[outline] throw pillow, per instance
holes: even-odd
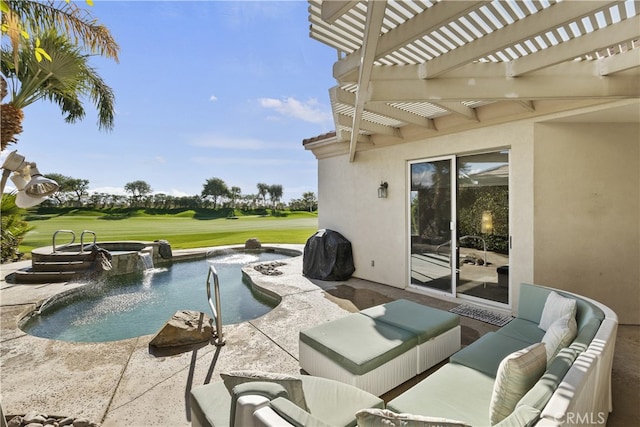
[[[577,309],[577,303],[575,299],[567,298],[562,296],[554,291],[551,291],[547,298],[542,312],[539,324],[539,328],[545,331],[557,320],[567,314],[571,314],[572,317],[575,317]]]
[[[271,373],[265,372],[244,370],[246,371],[235,371],[220,374],[226,387],[231,394],[234,387],[240,384],[251,381],[261,381],[274,382],[283,386],[287,392],[290,400],[305,411],[308,411],[303,389],[301,379],[297,377],[280,373]]]
[[[470,427],[470,425],[463,422],[444,418],[415,415],[403,413],[398,413],[385,409],[363,409],[356,413],[357,427]]]
[[[512,413],[518,402],[543,374],[546,368],[546,358],[545,343],[536,343],[530,346],[506,356],[499,365],[497,372],[490,403],[490,420],[492,425],[497,424]]]
[[[561,349],[567,347],[575,338],[577,334],[577,323],[575,317],[570,314],[566,314],[566,315],[555,321],[547,330],[541,341],[545,344],[547,357],[548,365]]]

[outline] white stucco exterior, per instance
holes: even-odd
[[[640,323],[637,302],[640,298],[640,207],[640,127],[637,121],[621,123],[614,121],[595,123],[581,117],[582,113],[605,110],[613,105],[637,105],[638,100],[562,113],[557,113],[438,136],[425,137],[393,145],[364,147],[358,150],[356,161],[350,163],[347,144],[335,142],[311,147],[318,159],[319,227],[338,231],[351,241],[356,269],[354,276],[400,288],[408,287],[409,238],[408,234],[408,162],[413,160],[509,149],[510,181],[509,195],[511,248],[510,253],[510,301],[517,301],[518,284],[525,282],[552,286],[580,293],[601,301],[615,310],[623,323]],[[377,198],[377,189],[381,181],[389,182],[388,198]]]

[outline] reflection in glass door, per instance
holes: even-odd
[[[411,284],[422,286],[449,294],[453,294],[452,267],[452,241],[454,230],[452,226],[452,214],[454,207],[452,196],[452,188],[454,181],[454,172],[455,158],[450,158],[426,161],[410,164],[410,203],[411,249],[410,270]]]
[[[456,281],[456,294],[461,297],[471,297],[505,304],[509,304],[509,288],[508,284],[509,256],[509,174],[508,151],[502,151],[457,157],[457,217],[458,265]]]
[[[509,304],[509,173],[508,150],[466,156],[431,159],[410,163],[410,193],[409,197],[410,239],[410,284],[414,286],[463,298],[476,299],[502,304]]]

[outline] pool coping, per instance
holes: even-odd
[[[223,327],[226,345],[219,347],[210,345],[179,354],[163,357],[152,356],[148,347],[152,335],[104,343],[71,343],[29,336],[17,327],[17,320],[50,296],[79,285],[71,283],[41,284],[10,284],[3,279],[14,270],[25,267],[24,262],[2,265],[2,281],[0,285],[0,332],[2,381],[0,385],[3,414],[21,414],[34,410],[54,415],[83,416],[106,427],[124,425],[189,426],[188,390],[209,381],[221,381],[218,373],[238,369],[249,369],[288,373],[299,373],[297,340],[299,330],[346,315],[347,311],[325,298],[322,288],[302,275],[302,255],[285,259],[285,265],[278,268],[282,275],[265,275],[247,266],[242,272],[262,291],[278,295],[282,300],[273,310],[257,319]],[[236,244],[221,247],[174,251],[175,258],[197,257],[210,250],[240,249]],[[270,245],[264,247],[303,252],[303,245]]]

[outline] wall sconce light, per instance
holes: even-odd
[[[378,189],[378,198],[387,198],[387,194],[388,184],[387,182],[381,182],[381,183]]]
[[[481,222],[481,233],[485,234],[489,234],[493,233],[493,217],[491,211],[485,211],[482,213]]]
[[[18,191],[16,198],[16,206],[23,208],[34,206],[42,202],[47,197],[53,194],[60,188],[56,181],[43,177],[39,171],[35,163],[30,162],[26,162],[25,157],[13,150],[7,157],[2,166],[3,171],[0,186],[1,192],[3,195],[6,182],[12,171],[14,174],[11,178],[15,185]]]

